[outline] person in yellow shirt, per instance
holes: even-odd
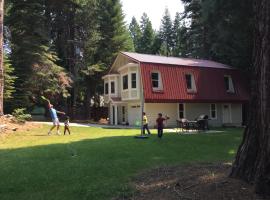
[[[149,129],[148,126],[148,120],[145,112],[143,112],[143,134],[145,134],[145,131],[146,129],[149,136],[151,134]]]

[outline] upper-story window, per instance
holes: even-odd
[[[111,83],[111,94],[115,94],[115,82],[113,80]]]
[[[128,88],[128,75],[124,75],[122,78],[123,86],[123,90],[129,89]]]
[[[133,89],[136,89],[137,87],[137,79],[136,81],[137,77],[136,73],[131,73],[131,85]]]
[[[105,89],[104,87],[105,93],[106,94],[110,93],[109,92],[109,84],[107,83],[105,83]]]
[[[188,92],[196,92],[196,87],[194,78],[193,74],[185,74],[186,85]]]
[[[231,76],[227,75],[225,75],[224,78],[225,90],[230,93],[234,93],[235,92],[233,82]]]
[[[162,90],[163,88],[161,77],[160,72],[152,72],[151,74],[152,86],[153,90]]]

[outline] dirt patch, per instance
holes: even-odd
[[[228,164],[206,164],[202,165],[191,165],[187,166],[165,167],[155,169],[139,174],[133,183],[135,190],[134,194],[128,197],[124,197],[117,198],[118,200],[122,199],[131,200],[257,200],[262,199],[255,195],[253,186],[239,180],[228,178],[228,176],[231,166]]]
[[[34,128],[38,128],[42,125],[38,125],[30,122],[21,123],[17,123],[11,115],[6,115],[4,116],[0,116],[0,138],[3,138],[17,131],[29,131]]]

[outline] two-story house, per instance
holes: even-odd
[[[246,85],[245,80],[240,71],[229,66],[216,62],[205,60],[159,56],[125,52],[121,52],[117,57],[108,74],[103,77],[104,83],[104,99],[107,106],[108,104],[110,124],[119,124],[140,125],[142,112],[146,112],[148,117],[150,126],[154,125],[158,113],[169,116],[171,120],[167,120],[167,126],[176,126],[176,119],[185,118],[189,120],[193,120],[200,115],[204,114],[209,116],[210,119],[209,124],[213,126],[230,125],[241,125],[243,120],[243,105],[249,101],[249,94]]]

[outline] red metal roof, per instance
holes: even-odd
[[[145,102],[213,102],[211,103],[220,102],[244,102],[249,100],[249,94],[243,77],[238,70],[226,68],[214,68],[187,66],[171,65],[152,63],[145,63],[141,61],[140,65],[141,69]],[[158,71],[160,72],[163,84],[163,90],[158,92],[153,91],[152,87],[151,76],[151,71]],[[197,93],[188,93],[186,87],[185,74],[192,73],[194,77],[197,90]],[[225,88],[224,77],[226,74],[232,77],[235,93],[228,93]],[[208,62],[204,62],[205,64]]]
[[[120,52],[124,55],[135,61],[139,62],[148,63],[155,63],[171,65],[182,66],[191,66],[198,67],[217,68],[228,69],[232,69],[230,66],[222,64],[217,62],[206,60],[197,59],[187,58],[170,57],[155,55],[143,54],[127,52]]]

